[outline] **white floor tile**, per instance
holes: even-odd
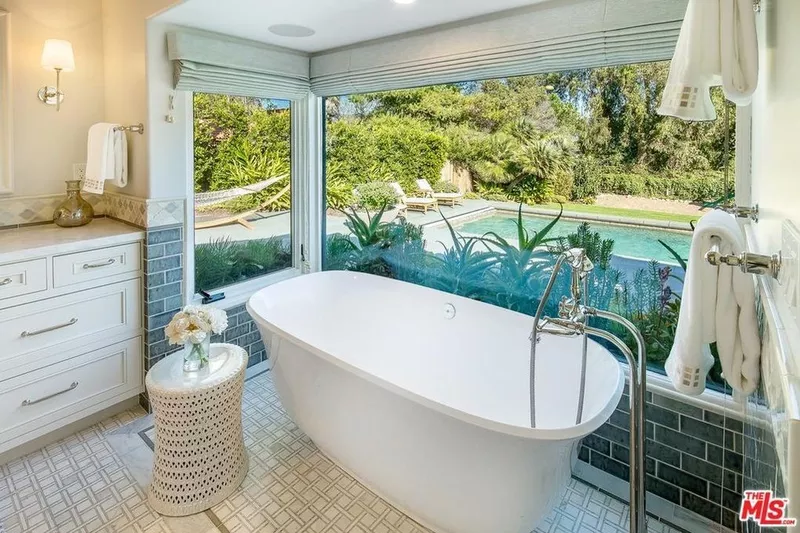
[[[127,412],[10,463],[0,466],[0,533],[83,533],[98,532],[175,533],[270,533],[431,533],[346,474],[317,450],[312,441],[295,426],[282,409],[268,373],[255,376],[246,383],[243,407],[245,441],[250,458],[248,477],[230,497],[206,513],[185,517],[163,517],[150,510],[145,496],[151,475],[153,453],[139,433],[153,441],[152,418],[139,409]],[[627,533],[627,506],[573,478],[561,503],[538,527],[535,533]],[[650,533],[674,533],[672,529],[651,518]]]

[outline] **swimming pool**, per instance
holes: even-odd
[[[631,257],[675,264],[674,258],[657,240],[662,240],[674,249],[684,258],[688,257],[692,234],[659,229],[617,225],[588,221],[593,231],[599,232],[602,238],[614,240],[614,255]],[[494,232],[505,239],[517,239],[516,216],[508,215],[493,215],[488,217],[467,222],[456,226],[455,229],[463,235],[482,236],[488,232]],[[550,237],[563,237],[575,232],[582,221],[562,218],[550,233]],[[539,231],[550,222],[553,218],[529,215],[523,215],[523,222],[528,232]]]

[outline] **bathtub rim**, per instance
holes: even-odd
[[[259,295],[284,282],[259,290],[248,299],[246,309],[256,323],[285,340],[291,342],[339,368],[351,373],[375,385],[418,404],[455,419],[481,428],[502,434],[534,440],[567,441],[582,438],[592,433],[607,421],[616,409],[622,396],[626,380],[621,363],[605,348],[600,346],[616,364],[617,378],[610,400],[594,417],[577,425],[548,429],[523,427],[481,417],[444,404],[403,388],[395,384],[348,363],[299,338],[261,317],[255,310],[252,303]],[[323,275],[329,272],[321,272],[303,275],[299,277]],[[365,276],[378,277],[370,274],[358,273]],[[298,277],[285,282],[297,281]],[[392,280],[397,283],[407,283],[402,281]],[[437,291],[427,287],[422,287],[427,290]],[[477,302],[483,305],[492,305],[482,302]],[[270,358],[278,356],[270,354]],[[503,310],[511,313],[515,311]]]

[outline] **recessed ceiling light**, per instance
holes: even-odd
[[[402,4],[406,5],[408,4],[412,4],[417,0],[392,0],[397,4]]]
[[[275,35],[285,37],[290,37],[297,38],[313,36],[316,32],[312,29],[301,25],[285,24],[277,24],[269,27],[268,30]]]

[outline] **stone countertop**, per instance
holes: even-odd
[[[24,227],[16,229],[0,230],[0,264],[15,262],[50,255],[57,255],[122,244],[145,239],[145,231],[108,218],[97,218],[87,225],[76,228],[63,228],[53,224]]]

